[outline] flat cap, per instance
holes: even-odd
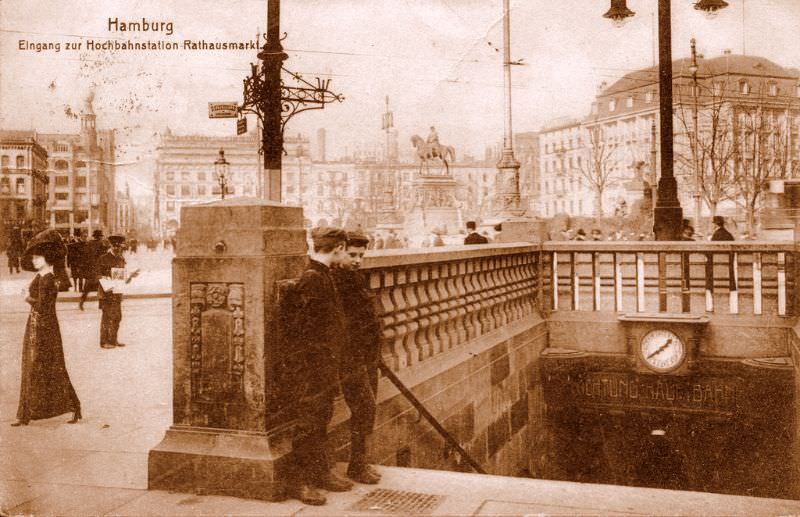
[[[369,238],[361,232],[357,231],[346,232],[346,241],[348,246],[354,246],[358,247],[361,246],[366,247],[369,242]]]
[[[334,246],[348,242],[347,241],[347,235],[345,231],[341,229],[333,227],[317,227],[312,230],[311,234],[312,240],[315,246],[320,248],[328,246]]]

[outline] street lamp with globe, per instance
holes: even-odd
[[[227,182],[229,171],[229,164],[225,157],[223,149],[219,149],[219,158],[214,162],[216,178],[220,186],[221,197],[224,201],[227,188]]]

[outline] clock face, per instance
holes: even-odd
[[[645,335],[640,344],[640,355],[646,365],[651,369],[658,372],[668,372],[673,370],[680,366],[684,359],[686,354],[686,350],[684,344],[676,334],[666,329],[657,329],[651,331]]]

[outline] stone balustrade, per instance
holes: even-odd
[[[536,311],[539,289],[539,246],[520,244],[497,244],[490,245],[440,247],[421,250],[383,250],[371,253],[365,260],[363,271],[375,296],[383,323],[385,340],[382,354],[385,362],[396,370],[402,370],[466,343]]]
[[[718,313],[764,315],[784,317],[796,315],[798,307],[795,285],[798,265],[796,252],[793,243],[757,242],[656,242],[642,241],[608,242],[603,241],[565,242],[550,241],[542,245],[543,275],[545,306],[554,311],[674,312],[689,313]]]

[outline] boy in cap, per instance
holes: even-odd
[[[122,347],[126,345],[117,341],[118,330],[122,317],[121,306],[122,294],[107,290],[98,282],[97,288],[99,303],[102,313],[100,335],[100,347],[105,348]],[[111,249],[99,258],[97,267],[99,277],[112,278],[112,269],[124,269],[126,262],[122,255],[122,247],[125,239],[121,236],[109,236]]]
[[[372,433],[375,419],[381,330],[379,321],[363,275],[359,271],[369,238],[357,232],[348,232],[345,259],[338,268],[333,268],[334,278],[344,312],[347,331],[345,345],[342,352],[340,378],[343,395],[351,413],[350,421],[351,441],[350,460],[346,475],[351,479],[364,484],[377,484],[381,477],[367,462],[366,437]]]
[[[345,331],[344,317],[331,272],[331,267],[343,261],[346,234],[342,229],[322,227],[312,230],[313,251],[310,255],[310,259],[297,284],[302,306],[296,343],[304,347],[300,352],[303,363],[301,385],[295,404],[297,414],[296,433],[293,439],[294,462],[287,471],[286,487],[288,495],[310,505],[324,505],[327,499],[317,488],[333,491],[346,491],[352,488],[353,484],[331,472],[327,451],[327,427],[332,417],[334,399],[339,389],[339,363]]]

